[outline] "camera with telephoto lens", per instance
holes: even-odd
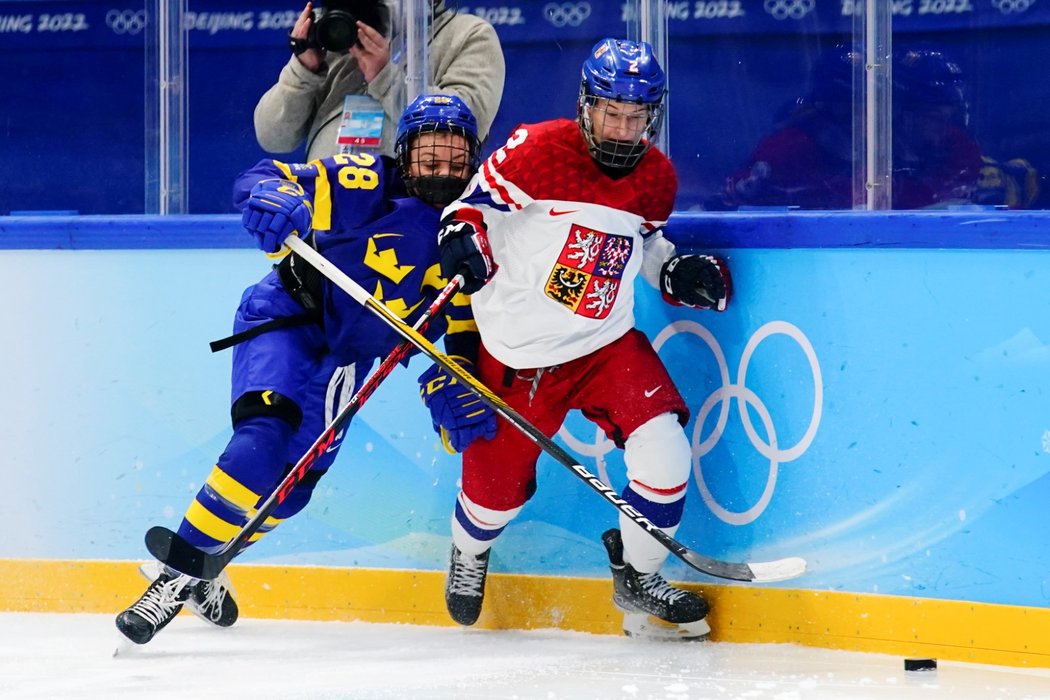
[[[358,41],[358,31],[355,23],[359,20],[385,35],[389,24],[389,10],[381,0],[325,0],[323,10],[320,14],[315,10],[313,23],[306,41],[307,47],[332,52],[345,52]]]

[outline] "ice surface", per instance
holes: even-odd
[[[654,642],[562,631],[494,631],[441,627],[243,619],[230,629],[213,628],[185,613],[142,648],[123,642],[109,615],[2,613],[0,617],[0,699],[109,700],[116,698],[184,699],[311,700],[406,698],[426,700],[460,699],[617,700],[910,700],[914,699],[991,700],[1050,699],[1050,670],[995,667],[941,660],[935,672],[904,672],[901,657],[825,650],[790,645]]]

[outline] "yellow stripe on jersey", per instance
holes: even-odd
[[[457,309],[469,308],[471,303],[471,296],[462,294],[457,294],[452,298],[451,305],[457,308],[447,315],[447,334],[451,335],[460,332],[478,332],[478,327],[471,313],[465,318],[458,318],[462,315]]]
[[[206,484],[220,497],[243,512],[253,509],[259,501],[261,496],[246,487],[223,471],[217,464],[206,479]]]
[[[320,160],[311,161],[308,165],[313,166],[313,170],[307,174],[314,174],[314,185],[312,229],[331,230],[331,193],[326,169]],[[299,176],[294,174],[290,166],[282,161],[273,160],[274,165],[283,172],[285,178],[299,184]],[[277,258],[282,257],[291,251],[282,249],[275,254],[268,254],[268,256]]]
[[[312,161],[311,164],[315,166],[317,171],[315,182],[313,202],[314,208],[312,223],[315,230],[330,231],[332,226],[332,197],[331,186],[328,176],[328,172],[321,161]]]
[[[298,183],[298,177],[293,174],[289,165],[280,161],[274,160],[273,162],[276,167],[281,170],[284,175],[284,179]]]
[[[446,333],[450,335],[461,332],[478,332],[478,328],[474,319],[460,320],[450,319],[447,320],[447,329]]]

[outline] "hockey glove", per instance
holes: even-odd
[[[439,433],[445,446],[455,452],[462,452],[475,440],[481,437],[489,439],[495,436],[497,426],[495,412],[443,368],[434,364],[419,377],[421,399],[430,411],[435,431]],[[459,361],[462,366],[473,374],[473,367],[469,362]]]
[[[730,298],[732,285],[726,261],[716,256],[687,254],[673,256],[664,265],[661,271],[661,290],[665,299],[672,303],[690,306],[696,308],[724,311]]]
[[[463,208],[442,219],[438,237],[441,259],[441,274],[446,279],[451,279],[457,274],[462,274],[466,283],[460,288],[463,294],[472,294],[477,291],[495,274],[496,268],[487,236],[487,228],[480,213],[475,209]]]
[[[311,232],[312,207],[300,185],[291,181],[278,179],[267,179],[259,181],[252,189],[242,215],[242,222],[246,229],[253,234],[260,249],[269,254],[277,253],[281,249],[284,239],[293,233],[305,238]]]

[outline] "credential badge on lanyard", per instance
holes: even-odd
[[[382,146],[382,134],[385,115],[379,102],[367,95],[354,94],[345,96],[342,115],[337,137],[337,149],[340,154],[379,150]]]

